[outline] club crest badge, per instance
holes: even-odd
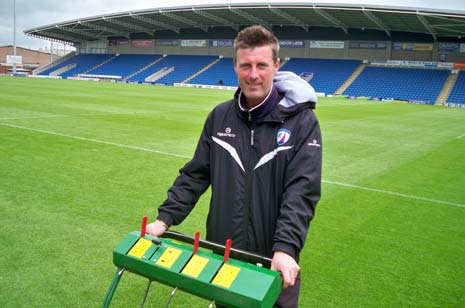
[[[284,145],[290,138],[291,134],[291,133],[289,130],[282,128],[278,130],[277,137],[277,145],[280,146]]]

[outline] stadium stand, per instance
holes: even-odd
[[[189,81],[189,83],[194,84],[219,85],[218,84],[221,79],[223,86],[231,86],[235,87],[238,86],[237,78],[235,74],[233,60],[232,58],[221,58],[220,61],[201,74]]]
[[[440,92],[450,72],[446,70],[423,69],[401,68],[375,67],[365,67],[365,69],[360,75],[347,89],[343,94],[351,96],[361,96],[384,99],[411,100],[421,101],[433,104]]]
[[[187,78],[195,73],[213,61],[214,61],[218,58],[214,56],[198,56],[176,55],[169,55],[163,59],[160,63],[167,67],[174,67],[174,71],[169,74],[158,80],[158,84],[159,83],[170,85],[177,83],[183,82]]]
[[[155,73],[165,68],[166,66],[163,61],[164,58],[162,57],[152,65],[146,69],[131,77],[127,79],[127,81],[132,82],[136,82],[140,83],[144,82],[146,78]]]
[[[146,82],[146,78],[158,72],[160,76],[151,83],[170,85],[183,82],[190,77],[189,84],[220,85],[234,87],[238,86],[232,58],[227,57],[187,55],[167,55],[163,56],[151,54],[123,54],[119,55],[105,54],[79,54],[64,62],[40,73],[42,75],[47,75],[58,72],[62,78],[72,77],[83,73],[95,75],[108,75],[126,77],[128,82]],[[395,99],[425,102],[433,104],[438,96],[449,74],[449,70],[401,68],[367,66],[342,94],[357,97],[362,96],[383,99]],[[294,58],[290,58],[280,69],[294,72],[303,78],[308,77],[310,83],[317,92],[332,94],[343,84],[360,65],[362,61],[356,60]],[[461,72],[447,101],[451,103],[465,103],[465,73]]]
[[[214,56],[201,56],[179,55],[168,55],[148,69],[128,79],[131,82],[144,82],[147,77],[165,68],[175,68],[172,72],[156,81],[156,83],[170,85],[181,82],[218,58]]]
[[[315,59],[291,58],[287,63],[282,66],[280,70],[292,71],[299,75],[313,73],[313,78],[309,81],[316,91],[328,94],[333,94],[345,81],[362,62],[358,60],[348,60],[326,59]]]
[[[284,70],[292,71],[299,75],[308,75],[310,71],[313,77],[310,82],[317,91],[332,94],[337,90],[359,65],[362,61],[354,60],[342,60],[320,59],[309,59],[298,58],[290,60],[279,69]],[[196,84],[218,85],[220,79],[224,86],[238,86],[237,79],[234,71],[232,58],[223,58],[216,64],[198,76],[189,81],[189,83]]]
[[[69,65],[75,65],[72,69],[65,71],[59,75],[63,78],[71,77],[84,72],[109,59],[115,55],[109,54],[79,54],[64,62],[56,66],[50,68],[40,73],[40,75],[48,75],[53,72],[59,70],[59,69]]]
[[[453,88],[449,97],[447,100],[448,103],[465,104],[465,71],[461,71],[458,76],[457,80],[454,87]]]
[[[110,61],[99,67],[92,70],[88,71],[89,74],[104,75],[115,75],[123,77],[123,78],[141,69],[161,56],[157,55],[152,55],[130,54],[120,54],[115,57]]]

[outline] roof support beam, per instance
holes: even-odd
[[[208,32],[208,27],[196,22],[180,16],[174,14],[169,12],[165,12],[161,10],[160,9],[159,13],[165,16],[175,20],[193,27],[202,29],[204,32]]]
[[[437,36],[435,32],[432,28],[430,24],[428,22],[423,16],[419,15],[417,15],[417,17],[424,26],[433,37],[436,42],[437,40]]]
[[[326,19],[337,27],[341,28],[345,33],[346,34],[348,34],[348,27],[342,22],[336,18],[325,11],[320,9],[316,8],[315,4],[313,7],[315,12],[321,16]]]
[[[98,35],[100,36],[102,33],[103,32],[111,33],[112,34],[125,37],[129,39],[129,35],[127,32],[123,32],[115,29],[97,25],[91,23],[85,22],[83,23],[79,21],[79,23],[92,29],[101,31]]]
[[[130,16],[135,19],[146,23],[148,24],[155,25],[155,26],[163,28],[162,30],[167,29],[173,31],[178,34],[180,33],[180,29],[176,27],[169,25],[169,24],[154,20],[150,18],[143,16],[139,15],[135,15],[131,13],[129,13]]]
[[[450,27],[454,28],[455,27],[464,27],[465,25],[465,20],[463,23],[457,22],[459,23],[440,23],[430,24],[432,28],[441,27]]]
[[[463,37],[465,32],[465,19],[461,19],[454,17],[450,16],[446,16],[436,15],[420,12],[418,16],[427,16],[431,22],[428,23],[433,31],[437,32],[438,31],[442,33],[448,33],[447,36],[454,36]],[[436,23],[432,24],[431,21],[433,18]]]
[[[205,11],[192,8],[192,11],[196,14],[203,17],[214,21],[219,23],[221,25],[225,25],[230,27],[237,31],[239,31],[239,29],[238,25],[232,23],[224,19],[209,13]]]
[[[55,27],[58,29],[71,33],[78,36],[84,37],[86,39],[93,40],[97,39],[93,36],[90,34],[83,31],[70,28],[62,26],[56,25]]]
[[[434,26],[438,25],[439,26],[454,26],[458,27],[463,26],[465,25],[465,19],[462,19],[449,16],[445,16],[428,14],[423,12],[417,12],[418,15],[423,16],[427,16],[428,18],[441,20],[442,21],[443,20],[447,22],[446,24],[435,24]]]
[[[131,30],[134,30],[149,34],[151,36],[153,36],[153,31],[150,30],[152,29],[149,29],[135,25],[118,20],[114,19],[108,18],[103,17],[103,20],[112,24],[114,24],[118,26],[124,27]]]
[[[391,33],[389,27],[388,27],[377,17],[371,12],[366,10],[365,8],[362,8],[362,10],[365,16],[366,16],[374,23],[380,28],[384,31],[389,38],[391,37]]]
[[[307,33],[309,30],[309,26],[299,19],[290,15],[287,13],[277,8],[273,8],[270,4],[268,7],[270,11],[279,16],[291,22],[291,24],[294,24],[300,27],[306,31]]]
[[[464,29],[461,29],[459,30],[448,27],[438,26],[434,26],[435,29],[438,29],[443,30],[448,32],[453,33],[460,37],[462,37],[464,34]]]
[[[73,45],[76,41],[80,43],[84,41],[81,39],[76,39],[76,37],[72,37],[57,33],[53,32],[44,31],[40,31],[40,34],[29,33],[31,34],[29,35],[48,37],[49,39],[52,38],[51,40],[56,40],[58,41],[71,42]]]
[[[230,5],[229,8],[230,12],[231,12],[239,16],[244,18],[250,22],[254,24],[258,24],[262,25],[267,26],[271,29],[271,25],[267,22],[259,18],[248,13],[243,10],[240,10],[236,8],[232,8]]]

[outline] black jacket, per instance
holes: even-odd
[[[272,98],[261,109],[250,112],[243,110],[239,105],[240,88],[236,94],[235,98],[219,105],[209,114],[200,137],[193,159],[184,166],[169,191],[167,200],[160,206],[158,218],[170,225],[176,225],[182,222],[195,205],[202,193],[211,185],[212,193],[207,223],[207,239],[223,245],[228,238],[232,239],[233,247],[261,254],[270,257],[275,250],[285,251],[297,259],[305,241],[310,221],[314,215],[316,205],[320,198],[321,186],[321,167],[322,151],[319,124],[312,110],[315,106],[316,97],[312,87],[295,74],[287,72],[278,72],[274,79]]]

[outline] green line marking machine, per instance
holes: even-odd
[[[232,241],[227,239],[226,246],[220,245],[200,239],[200,235],[197,231],[194,238],[177,232],[166,231],[161,238],[146,234],[147,217],[143,216],[141,232],[135,231],[128,234],[113,251],[113,261],[117,269],[109,289],[102,304],[102,308],[108,308],[124,271],[128,271],[147,278],[149,282],[140,307],[143,307],[152,281],[156,281],[174,288],[166,302],[167,308],[177,289],[211,301],[210,308],[217,304],[233,308],[271,308],[279,296],[282,284],[282,278],[279,272],[270,270],[271,259],[254,254],[232,248]]]

